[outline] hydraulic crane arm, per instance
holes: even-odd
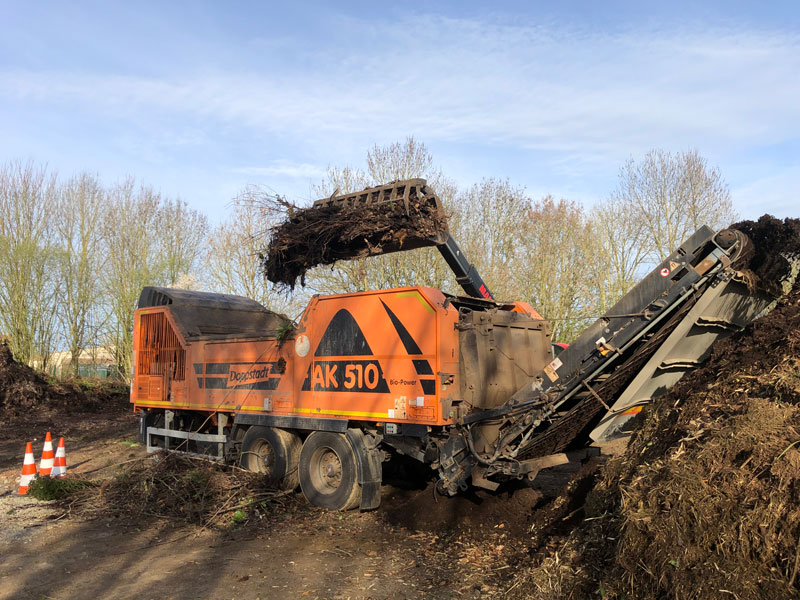
[[[437,248],[455,275],[457,282],[469,296],[493,300],[494,298],[487,286],[477,271],[474,265],[470,264],[462,252],[454,238],[450,234],[444,244],[438,244]]]

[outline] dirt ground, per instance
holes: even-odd
[[[208,528],[175,520],[154,518],[133,522],[105,517],[91,518],[70,514],[63,506],[15,494],[25,441],[31,439],[38,459],[45,431],[67,437],[67,461],[70,472],[99,477],[109,475],[121,464],[147,455],[135,441],[137,423],[132,414],[116,411],[112,415],[74,414],[55,422],[27,420],[19,428],[8,424],[0,449],[0,598],[379,598],[477,598],[501,596],[514,585],[512,577],[517,567],[529,561],[528,544],[536,507],[547,504],[580,467],[569,465],[542,474],[532,486],[509,486],[494,493],[479,491],[454,498],[435,497],[430,482],[395,478],[383,488],[382,506],[377,511],[337,513],[310,507],[299,494],[286,496],[257,522]]]

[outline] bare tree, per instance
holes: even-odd
[[[519,287],[521,296],[516,299],[528,301],[546,319],[552,322],[554,341],[570,342],[596,313],[597,309],[591,291],[594,276],[593,271],[591,230],[581,204],[562,200],[556,201],[549,196],[540,201],[532,203],[528,209],[526,218],[520,222],[517,232],[522,241],[509,268]]]
[[[617,198],[612,198],[595,206],[590,214],[590,224],[593,232],[595,275],[595,293],[599,301],[599,310],[602,314],[633,287],[641,276],[641,269],[647,258],[647,231],[643,223],[636,213],[630,211],[626,203]]]
[[[308,297],[301,293],[291,295],[278,289],[263,276],[258,257],[264,241],[265,232],[276,217],[268,213],[265,204],[257,202],[263,191],[256,188],[251,188],[242,194],[234,206],[232,215],[213,230],[209,237],[209,247],[206,257],[205,277],[210,288],[218,292],[239,295],[254,299],[273,311],[287,314],[293,317],[299,313]]]
[[[631,158],[620,170],[618,188],[611,194],[611,200],[621,204],[624,211],[641,224],[644,230],[646,248],[652,260],[659,262],[665,258],[687,237],[703,224],[716,228],[725,227],[736,219],[728,188],[716,167],[709,169],[706,160],[695,150],[673,154],[660,149],[650,150],[638,164]]]
[[[519,250],[525,242],[521,233],[529,216],[530,201],[523,188],[514,186],[508,180],[486,179],[457,196],[453,213],[450,221],[451,231],[467,257],[473,263],[496,298],[507,300],[518,299],[521,289],[520,283],[512,274],[511,266],[520,256]]]
[[[442,176],[440,171],[435,168],[433,158],[425,145],[416,141],[414,137],[410,136],[403,142],[396,142],[382,147],[375,145],[367,154],[366,162],[367,166],[366,171],[372,185],[381,185],[394,180],[400,180],[421,177],[429,179],[429,183],[437,183]]]
[[[56,337],[56,316],[58,281],[58,251],[54,240],[52,215],[56,202],[56,175],[48,172],[46,167],[15,161],[0,167],[0,326],[7,337],[14,356],[20,361],[46,368]]]
[[[345,194],[360,190],[371,185],[372,179],[363,171],[359,169],[347,166],[343,167],[329,166],[324,180],[312,187],[312,192],[320,198],[334,195]]]
[[[78,376],[80,352],[85,349],[98,324],[92,321],[92,310],[99,308],[101,287],[99,275],[102,269],[104,252],[101,225],[106,196],[96,176],[84,173],[69,180],[60,189],[56,225],[60,249],[61,291],[59,305],[59,311],[65,342],[70,352],[72,374]]]
[[[208,218],[198,210],[189,208],[185,201],[178,199],[167,199],[162,200],[159,212],[161,225],[158,230],[153,233],[159,236],[164,264],[164,278],[167,286],[175,286],[180,281],[186,281],[190,274],[194,272],[198,263],[201,259],[209,231]]]
[[[133,315],[139,295],[143,287],[150,285],[160,285],[166,283],[165,264],[160,243],[159,229],[163,224],[160,219],[161,197],[151,188],[143,186],[137,189],[132,177],[110,188],[109,194],[109,207],[103,225],[103,235],[107,251],[106,261],[103,268],[105,293],[111,318],[109,325],[109,338],[115,348],[120,374],[126,379],[130,378],[131,364]]]

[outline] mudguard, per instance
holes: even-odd
[[[360,510],[368,510],[378,508],[381,500],[380,489],[382,478],[382,453],[367,437],[361,429],[349,428],[345,434],[355,454],[358,473],[358,482],[362,487]]]

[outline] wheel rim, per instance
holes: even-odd
[[[274,469],[275,463],[275,455],[274,450],[270,444],[264,440],[258,440],[254,445],[250,451],[253,453],[256,459],[257,472],[264,473],[269,473]]]
[[[310,469],[310,473],[316,487],[321,493],[328,494],[335,492],[341,484],[343,471],[341,459],[337,453],[331,448],[327,447],[323,447],[316,450],[312,458],[312,469]]]

